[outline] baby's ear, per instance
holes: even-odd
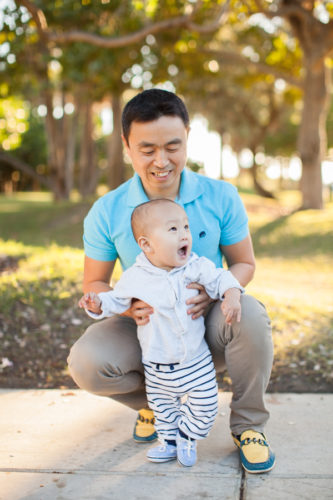
[[[143,252],[148,253],[150,253],[152,250],[150,243],[148,238],[144,236],[140,236],[137,242]]]

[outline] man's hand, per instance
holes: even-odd
[[[226,323],[231,325],[233,321],[240,322],[241,316],[241,308],[240,299],[241,291],[236,288],[231,288],[226,291],[224,295],[224,299],[221,305],[221,309],[226,318]]]
[[[190,307],[187,311],[187,315],[192,315],[192,319],[194,320],[198,318],[205,313],[207,308],[214,300],[210,298],[208,294],[206,293],[205,288],[201,285],[197,283],[190,283],[186,288],[198,290],[198,295],[191,298],[186,301],[186,304],[189,305],[193,304],[193,307]]]
[[[144,302],[137,299],[133,299],[131,307],[121,315],[124,316],[131,317],[136,322],[137,326],[142,326],[148,324],[150,319],[149,317],[154,311],[152,307],[148,304]]]
[[[82,297],[81,298],[78,304],[80,308],[88,309],[90,311],[96,314],[101,314],[102,312],[101,305],[101,301],[97,294],[94,292],[88,292]]]

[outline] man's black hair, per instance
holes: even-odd
[[[156,120],[162,116],[177,116],[181,118],[186,128],[189,124],[189,116],[184,102],[174,93],[165,90],[157,89],[150,89],[144,91],[137,95],[128,102],[125,107],[122,114],[122,122],[123,134],[127,144],[132,122],[148,122]]]

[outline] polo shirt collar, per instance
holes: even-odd
[[[191,202],[200,197],[204,190],[199,176],[189,169],[185,167],[181,175],[181,181],[179,193],[179,196],[175,199],[183,204],[186,204]]]
[[[199,177],[189,169],[184,168],[181,174],[181,180],[179,194],[175,201],[179,202],[183,204],[189,203],[198,198],[204,191]],[[129,207],[135,207],[142,203],[150,201],[145,192],[140,178],[136,172],[130,181],[128,192],[127,203]]]
[[[136,172],[130,181],[130,183],[128,191],[127,202],[128,206],[133,207],[135,207],[145,202],[149,201],[149,199],[146,194],[143,187],[141,180],[137,173]]]

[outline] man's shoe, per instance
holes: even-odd
[[[136,442],[141,443],[151,443],[157,439],[157,434],[154,427],[154,418],[153,411],[149,409],[141,409],[138,414],[136,422],[133,433],[133,437]]]
[[[264,434],[253,430],[245,430],[239,437],[232,433],[232,437],[235,443],[240,450],[240,456],[242,465],[245,470],[250,473],[261,473],[270,471],[275,466],[275,455],[271,450]]]
[[[160,445],[149,449],[146,455],[149,461],[159,463],[171,461],[177,459],[177,446],[170,444],[163,440],[161,440]]]
[[[184,438],[178,433],[176,437],[177,451],[177,459],[179,464],[186,467],[192,467],[196,462],[197,457],[196,446],[196,441],[189,438]]]

